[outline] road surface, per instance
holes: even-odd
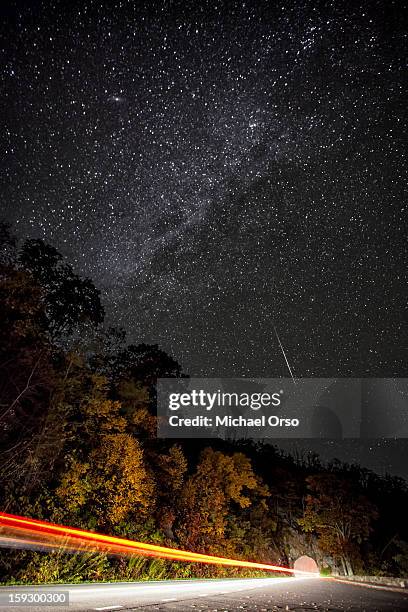
[[[368,612],[408,610],[408,593],[398,589],[376,588],[313,578],[294,578],[171,581],[140,583],[119,583],[76,585],[60,585],[46,588],[47,592],[58,591],[69,591],[70,599],[70,607],[52,606],[24,606],[4,605],[0,610],[23,612],[62,612],[67,609],[73,612],[95,611],[102,612],[125,612],[131,610],[151,612],[155,611],[228,612],[248,611],[267,612],[311,610],[316,611],[364,611]],[[12,593],[22,592],[28,587],[0,587],[0,598],[3,602]]]

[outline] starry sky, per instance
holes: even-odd
[[[20,237],[41,237],[58,248],[81,274],[91,277],[101,291],[109,323],[126,328],[131,342],[153,342],[174,356],[189,375],[270,377],[289,374],[274,331],[275,326],[296,376],[407,376],[407,165],[405,144],[407,85],[407,3],[393,0],[200,1],[4,0],[1,7],[2,165],[1,185],[3,214]]]

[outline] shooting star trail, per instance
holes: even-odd
[[[286,363],[294,384],[296,384],[296,381],[291,368],[284,349],[276,328],[274,324],[273,328],[280,347]]]

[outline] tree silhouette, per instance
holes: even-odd
[[[27,240],[23,245],[19,258],[21,264],[33,277],[42,288],[47,320],[47,329],[52,338],[70,334],[77,326],[89,324],[95,326],[102,322],[104,317],[104,312],[100,299],[100,293],[90,279],[83,279],[73,272],[71,265],[64,263],[62,255],[53,247],[40,240]]]

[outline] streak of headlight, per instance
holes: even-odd
[[[0,547],[5,548],[11,548],[22,549],[26,550],[29,549],[41,551],[51,551],[55,550],[56,546],[55,544],[43,542],[41,543],[37,541],[23,538],[7,537],[0,536]],[[69,552],[69,550],[66,551]]]
[[[34,536],[41,534],[48,538],[52,536],[54,545],[61,541],[59,548],[63,548],[68,544],[69,549],[73,547],[73,543],[77,544],[80,549],[86,547],[89,551],[91,547],[97,551],[104,550],[116,554],[134,554],[154,556],[175,560],[206,563],[211,564],[250,568],[285,573],[295,573],[295,569],[262,563],[232,559],[197,553],[129,540],[112,536],[104,535],[70,527],[58,525],[33,519],[4,513],[0,513],[0,526],[14,530],[28,532]],[[300,572],[296,570],[296,576],[300,573],[310,576],[310,572]]]

